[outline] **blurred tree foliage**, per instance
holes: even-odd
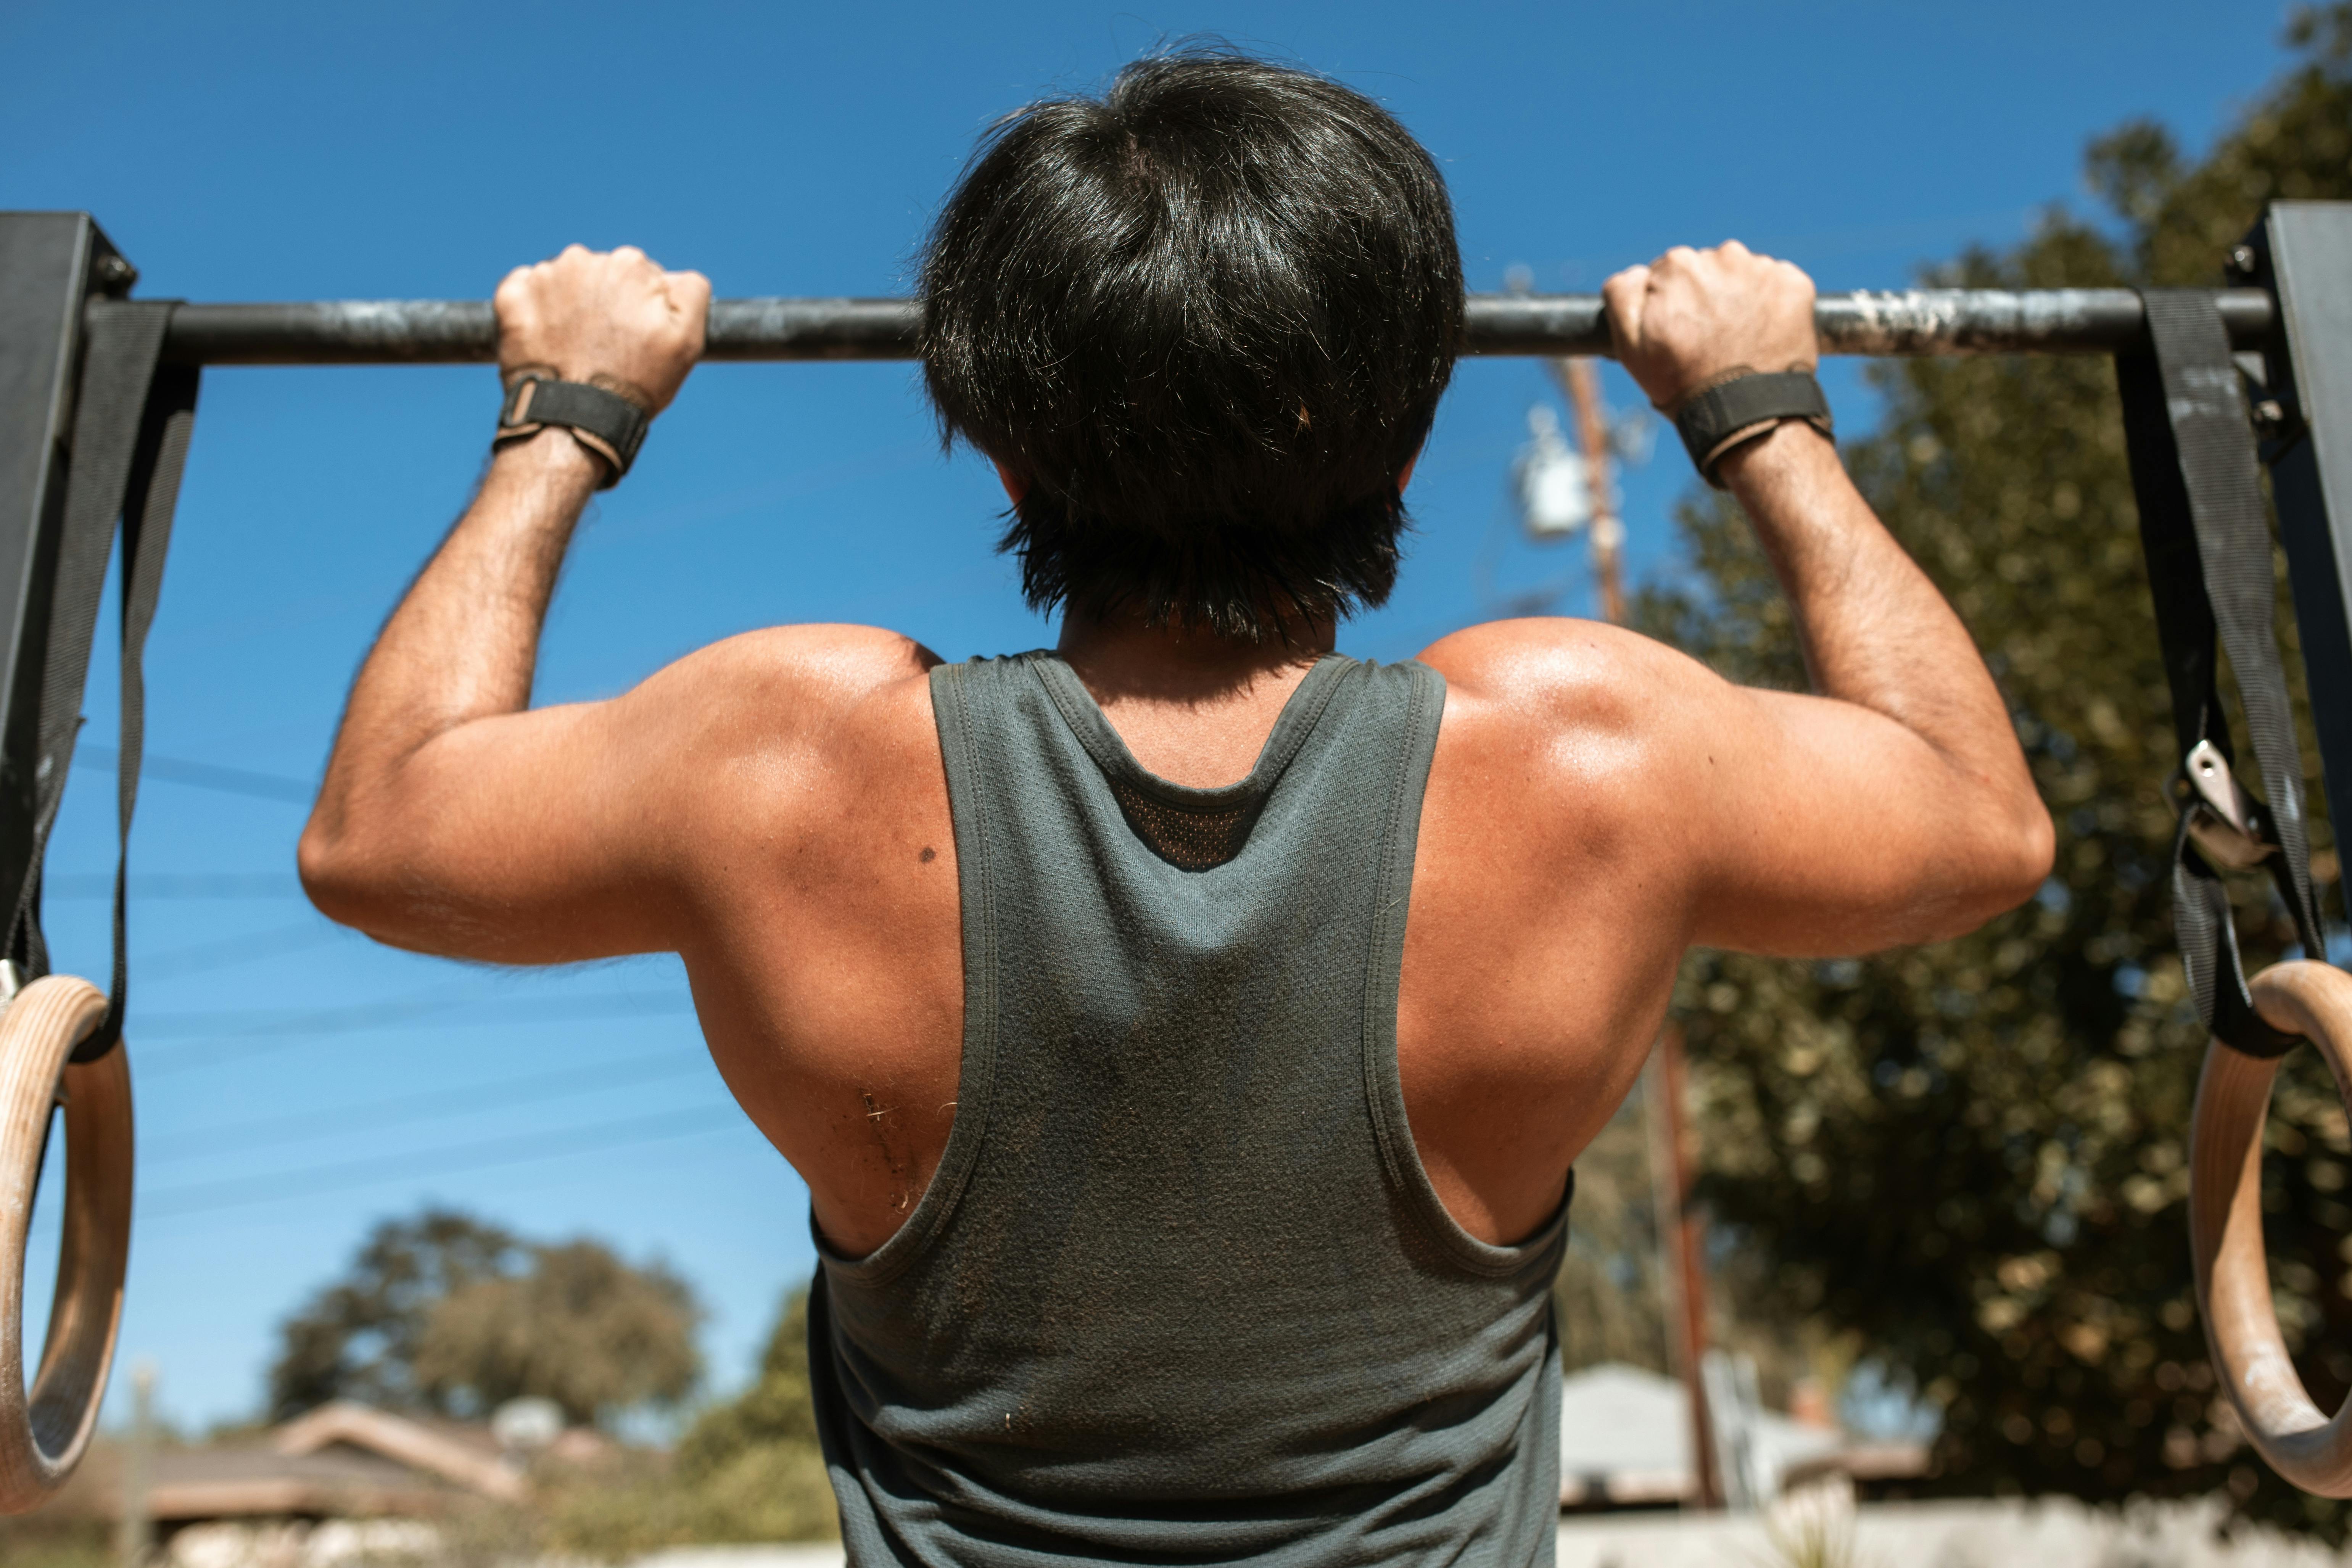
[[[803,1288],[789,1294],[767,1344],[755,1384],[733,1401],[707,1410],[688,1431],[676,1454],[678,1478],[702,1496],[712,1514],[734,1521],[735,1539],[787,1540],[830,1536],[836,1529],[835,1504],[818,1440],[810,1383],[807,1290]]]
[[[61,1520],[37,1515],[28,1519],[0,1518],[0,1560],[12,1568],[118,1568],[120,1554],[115,1549],[110,1522],[82,1519]]]
[[[1648,1100],[1653,1082],[1648,1075],[1577,1159],[1568,1244],[1554,1287],[1563,1365],[1569,1373],[1612,1362],[1663,1373],[1676,1373],[1670,1342],[1668,1286],[1658,1226]],[[1737,1226],[1716,1225],[1707,1229],[1708,1343],[1754,1363],[1761,1397],[1773,1408],[1788,1408],[1801,1383],[1811,1382],[1816,1392],[1841,1380],[1856,1354],[1853,1335],[1836,1332],[1815,1313],[1791,1319],[1776,1287],[1772,1259],[1754,1237]]]
[[[813,1403],[808,1347],[808,1290],[802,1287],[788,1294],[761,1356],[759,1373],[752,1385],[733,1401],[707,1409],[687,1433],[677,1450],[682,1472],[691,1475],[712,1473],[726,1468],[747,1451],[764,1446],[789,1445],[814,1451],[819,1445]]]
[[[456,1211],[428,1208],[414,1217],[383,1221],[370,1234],[343,1277],[327,1285],[281,1326],[281,1351],[268,1375],[270,1419],[284,1420],[329,1400],[341,1397],[383,1407],[479,1416],[509,1398],[530,1394],[554,1400],[576,1424],[638,1406],[675,1405],[694,1389],[701,1369],[694,1341],[700,1312],[687,1284],[658,1266],[633,1267],[593,1240],[532,1245],[497,1226]]]
[[[1577,1159],[1567,1247],[1554,1289],[1564,1366],[1570,1372],[1602,1363],[1624,1363],[1659,1372],[1670,1371],[1664,1278],[1645,1126],[1645,1079],[1643,1090],[1633,1094]]]
[[[702,1369],[693,1338],[701,1313],[686,1282],[658,1265],[630,1266],[599,1242],[579,1239],[532,1247],[528,1269],[470,1279],[434,1305],[416,1346],[413,1377],[419,1391],[436,1407],[487,1413],[509,1399],[531,1395],[553,1400],[574,1425],[593,1423],[603,1415],[640,1407],[674,1405],[694,1389]]]
[[[428,1207],[413,1217],[383,1221],[370,1233],[342,1276],[321,1289],[280,1326],[280,1351],[268,1373],[268,1410],[271,1421],[284,1420],[338,1397],[387,1408],[430,1407],[434,1402],[415,1382],[416,1351],[432,1310],[441,1300],[476,1279],[500,1276],[519,1265],[522,1244],[509,1232],[459,1212]]]
[[[2214,1383],[2193,1308],[2186,1233],[2186,1131],[2204,1039],[2187,1005],[2169,924],[2166,877],[2172,818],[2160,787],[2176,764],[2109,363],[2101,359],[1991,358],[1880,363],[1883,426],[1848,448],[1850,467],[1896,536],[1953,600],[2000,681],[2060,837],[2056,873],[2038,899],[1966,940],[1868,959],[1802,964],[1695,953],[1677,993],[1695,1063],[1708,1194],[1717,1214],[1777,1259],[1777,1306],[1853,1333],[1914,1373],[1942,1415],[1937,1485],[1955,1490],[2058,1490],[2096,1499],[2227,1489],[2252,1514],[2343,1535],[2344,1508],[2289,1489],[2246,1450]],[[2300,58],[2193,164],[2154,124],[2129,124],[2089,149],[2089,181],[2116,222],[2095,226],[2054,212],[2014,251],[1966,255],[1935,280],[1965,286],[2213,285],[2223,256],[2274,197],[2352,198],[2352,4],[2298,14],[2287,37]],[[2329,1408],[2352,1381],[2351,1142],[2326,1072],[2305,1050],[2292,1059],[2273,1109],[2264,1191],[2280,1308],[2315,1396]],[[1680,517],[1699,589],[1646,595],[1640,621],[1740,680],[1792,687],[1802,681],[1788,610],[1737,511],[1710,497]],[[2239,889],[2249,962],[2259,967],[2293,942],[2260,883]],[[2281,616],[2292,680],[2301,683],[2290,615]],[[2315,831],[2323,875],[2336,876],[2325,823]]]
[[[752,1385],[740,1396],[702,1412],[671,1456],[624,1455],[617,1462],[574,1468],[549,1466],[535,1476],[535,1498],[530,1512],[477,1521],[475,1560],[507,1564],[524,1558],[625,1560],[678,1545],[828,1539],[837,1531],[835,1507],[816,1434],[808,1375],[806,1290],[788,1296]],[[478,1528],[484,1522],[502,1524],[502,1531]]]

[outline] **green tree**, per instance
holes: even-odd
[[[280,1327],[280,1350],[268,1374],[268,1418],[282,1421],[333,1399],[345,1398],[387,1408],[430,1406],[435,1401],[414,1382],[415,1358],[429,1316],[438,1301],[474,1280],[500,1276],[520,1264],[522,1244],[505,1230],[456,1211],[428,1207],[412,1218],[383,1220],[370,1233],[342,1277],[323,1287]]]
[[[575,1460],[548,1455],[533,1468],[530,1502],[522,1507],[484,1502],[457,1509],[443,1525],[454,1563],[506,1564],[527,1561],[620,1563],[679,1546],[826,1539],[837,1533],[835,1505],[817,1439],[808,1376],[806,1291],[788,1294],[751,1386],[738,1396],[702,1411],[674,1452],[626,1447]],[[79,1562],[60,1562],[55,1568],[85,1568]]]
[[[1707,1194],[1722,1220],[1775,1260],[1778,1306],[1850,1332],[1914,1374],[1942,1415],[1937,1484],[1957,1490],[2060,1490],[2097,1499],[2228,1489],[2252,1513],[2343,1534],[2342,1505],[2302,1498],[2252,1458],[2217,1393],[2195,1317],[2186,1240],[2186,1128],[2204,1039],[2188,1008],[2168,920],[2170,728],[2109,365],[2100,359],[1905,361],[1874,368],[1885,419],[1847,452],[1852,468],[1895,535],[1955,602],[2000,679],[2060,836],[2056,872],[2038,900],[1966,940],[1870,959],[1801,965],[1711,952],[1693,955],[1678,987],[1704,1117]],[[2053,213],[2014,251],[1965,256],[1935,280],[1969,286],[2206,285],[2272,197],[2352,198],[2352,5],[2299,15],[2288,36],[2302,58],[2193,165],[2157,126],[2130,124],[2090,149],[2089,180],[2116,221],[2096,226]],[[2326,1405],[2352,1383],[2352,1300],[2336,1276],[2351,1218],[2345,1116],[2309,1052],[2292,1059],[2273,1109],[2264,1195],[2282,1310],[2315,1395]],[[1696,587],[1646,595],[1641,621],[1744,681],[1801,684],[1789,613],[1743,521],[1712,497],[1681,515]],[[2250,886],[2239,914],[2251,963],[2267,962],[2293,941],[2278,911]],[[2336,864],[2326,823],[2315,825],[2324,871]]]
[[[429,1207],[414,1217],[383,1221],[369,1235],[342,1277],[326,1285],[280,1327],[281,1349],[268,1376],[269,1418],[281,1421],[331,1399],[345,1398],[384,1407],[478,1416],[507,1399],[526,1394],[553,1399],[577,1423],[635,1405],[676,1404],[693,1389],[701,1371],[693,1338],[701,1314],[687,1284],[660,1267],[634,1268],[594,1241],[529,1244],[501,1227],[456,1211]]]
[[[582,1239],[531,1247],[528,1270],[470,1279],[433,1305],[415,1346],[412,1377],[418,1391],[436,1407],[485,1414],[509,1399],[529,1395],[551,1399],[577,1425],[632,1407],[673,1405],[693,1390],[702,1371],[693,1337],[701,1313],[686,1282],[657,1265],[632,1267],[598,1242]]]
[[[763,1353],[756,1380],[740,1396],[703,1411],[666,1464],[639,1456],[618,1467],[602,1464],[578,1470],[547,1465],[535,1479],[541,1521],[531,1539],[484,1554],[503,1561],[532,1554],[615,1561],[685,1544],[824,1539],[836,1532],[835,1507],[816,1434],[807,1358],[807,1292],[790,1293]]]
[[[734,1400],[710,1408],[700,1415],[678,1445],[677,1457],[682,1474],[703,1476],[721,1468],[745,1451],[765,1445],[793,1445],[814,1451],[818,1442],[811,1386],[808,1348],[808,1290],[803,1287],[789,1293],[763,1351],[758,1374],[752,1385]]]
[[[1621,1363],[1662,1372],[1669,1370],[1664,1288],[1644,1118],[1645,1081],[1577,1158],[1567,1247],[1554,1288],[1563,1363],[1570,1371],[1602,1363]]]
[[[804,1540],[831,1534],[835,1527],[835,1506],[818,1440],[810,1384],[807,1289],[789,1293],[764,1351],[756,1382],[735,1400],[707,1410],[683,1437],[677,1454],[677,1477],[701,1501],[709,1539]]]

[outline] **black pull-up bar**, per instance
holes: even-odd
[[[2129,289],[1925,289],[1826,295],[1816,305],[1816,325],[1825,353],[1885,356],[2031,353],[2111,353],[2138,342],[2146,327],[2140,298]],[[486,301],[382,300],[181,305],[166,336],[166,358],[184,364],[269,364],[478,363],[495,357],[495,323]],[[713,301],[705,359],[712,361],[886,361],[915,358],[919,307],[905,300],[767,298]],[[1474,355],[1552,356],[1608,353],[1608,335],[1598,295],[1477,294],[1468,298],[1465,352]],[[2259,344],[2273,329],[2274,308],[2271,294],[2257,288],[2216,291],[2233,342],[2242,348]],[[102,313],[110,304],[95,299],[87,310]]]

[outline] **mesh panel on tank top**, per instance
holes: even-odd
[[[1213,811],[1189,810],[1158,800],[1126,780],[1113,779],[1108,782],[1129,825],[1155,853],[1183,870],[1205,870],[1228,863],[1237,856],[1246,839],[1254,811],[1248,804]]]

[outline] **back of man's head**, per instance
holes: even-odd
[[[1029,601],[1097,615],[1131,612],[1232,637],[1276,637],[1288,616],[1332,617],[1383,601],[1392,584],[1404,514],[1397,480],[1427,434],[1460,342],[1464,288],[1449,201],[1434,163],[1396,120],[1369,99],[1323,78],[1225,52],[1192,50],[1147,58],[1122,70],[1103,97],[1043,100],[992,130],[940,216],[922,262],[926,383],[948,436],[964,437],[1025,485],[1003,545],[1019,552]]]

